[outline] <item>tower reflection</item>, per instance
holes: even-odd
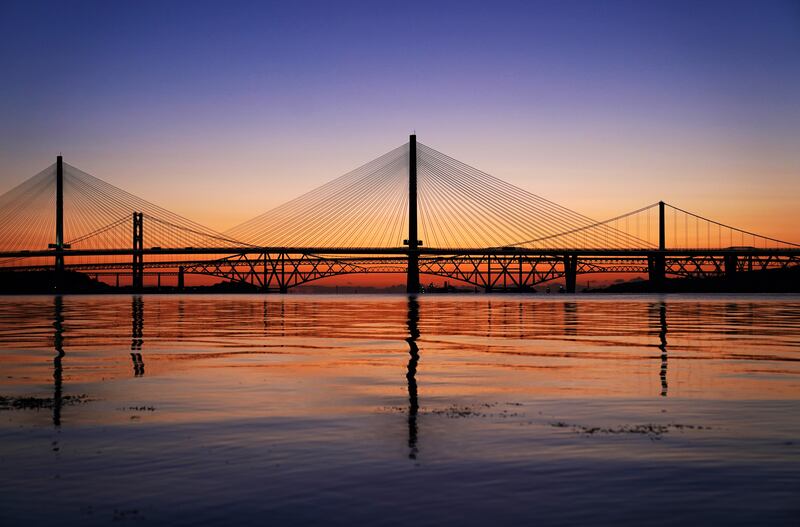
[[[418,434],[417,418],[419,407],[416,375],[419,358],[419,348],[416,343],[420,335],[418,326],[419,320],[419,303],[414,295],[408,298],[407,315],[407,323],[409,336],[405,339],[409,346],[409,358],[406,375],[407,381],[409,401],[408,420],[408,436],[409,458],[415,460],[418,452],[417,444]]]
[[[64,331],[63,322],[64,322],[63,311],[63,299],[60,295],[54,296],[54,337],[53,344],[56,354],[53,362],[54,366],[53,376],[54,382],[53,409],[52,419],[54,426],[60,427],[61,423],[62,396],[63,386],[63,369],[62,360],[65,355],[63,344],[64,339],[63,335]]]
[[[661,365],[660,369],[661,391],[661,396],[666,397],[668,393],[667,374],[667,363],[668,359],[667,348],[667,332],[666,309],[666,302],[661,302],[659,306],[659,321],[660,325],[659,338],[659,348],[661,351]]]
[[[578,302],[568,301],[563,303],[564,329],[564,334],[568,336],[576,336],[578,332]]]
[[[132,299],[131,316],[132,320],[131,343],[131,359],[133,364],[134,376],[137,377],[143,376],[145,372],[144,364],[141,352],[143,344],[144,311],[143,302],[143,298],[138,295],[134,295]]]

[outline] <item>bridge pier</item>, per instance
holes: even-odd
[[[269,263],[268,254],[265,252],[261,253],[259,257],[263,260],[262,284],[261,291],[262,293],[266,293],[269,291],[268,286],[269,267]]]
[[[724,272],[726,280],[733,281],[736,277],[737,270],[738,264],[738,258],[736,254],[725,254],[724,259]]]
[[[564,261],[565,283],[566,281],[565,288],[567,293],[576,293],[577,266],[578,260],[577,254],[566,254],[564,257]]]
[[[489,293],[493,292],[493,286],[491,270],[491,254],[487,254],[486,274],[486,278],[485,293]]]
[[[285,253],[280,255],[281,269],[281,274],[279,284],[279,294],[288,294],[288,285],[286,281],[285,266],[285,261],[286,257]]]
[[[663,254],[650,254],[648,257],[648,277],[652,290],[656,292],[662,292],[664,288],[665,276],[665,258]]]
[[[179,266],[178,271],[177,288],[182,291],[184,288],[184,278],[185,270],[183,266]]]

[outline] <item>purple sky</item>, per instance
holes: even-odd
[[[599,219],[662,199],[739,226],[798,240],[800,183],[800,2],[703,2],[251,2],[4,2],[0,13],[0,193],[37,172],[62,152],[69,163],[174,211],[223,230],[402,144],[415,129],[420,141],[504,179]]]

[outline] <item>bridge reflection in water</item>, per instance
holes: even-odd
[[[52,420],[54,426],[60,427],[61,423],[62,400],[63,390],[63,360],[65,353],[63,345],[64,341],[64,330],[63,299],[60,295],[54,296],[54,315],[53,326],[54,330],[53,341],[53,346],[56,354],[53,360],[53,380],[54,384],[53,393],[53,409]]]
[[[131,358],[133,365],[134,376],[138,377],[143,376],[145,372],[142,355],[144,322],[144,310],[143,299],[141,295],[134,295],[132,299],[131,314],[132,312],[131,351]]]
[[[668,362],[667,345],[667,310],[666,303],[662,301],[658,306],[659,314],[659,344],[658,346],[661,352],[660,360],[661,360],[660,374],[661,384],[661,396],[666,397],[668,392],[667,371]]]
[[[486,309],[484,322],[478,326],[478,332],[485,331],[485,338],[529,338],[524,329],[529,324],[531,315],[544,322],[548,316],[567,340],[582,337],[588,326],[580,320],[581,302],[567,300],[562,302],[512,302],[518,315],[512,326],[504,309]],[[409,349],[405,372],[408,399],[407,418],[409,458],[416,459],[418,452],[420,402],[417,376],[420,358],[420,349],[418,343],[420,336],[421,301],[416,295],[409,295],[406,300],[405,319],[406,333],[404,341]],[[55,353],[53,361],[53,424],[57,427],[61,426],[64,391],[65,323],[64,298],[59,295],[53,297],[53,346]],[[260,302],[262,331],[265,339],[290,338],[296,335],[297,328],[307,326],[308,322],[296,327],[298,318],[314,320],[318,315],[302,311],[287,312],[285,302]],[[660,396],[668,396],[667,370],[668,366],[667,337],[668,333],[667,316],[668,308],[665,300],[649,304],[650,319],[653,323],[655,343],[650,345],[658,349]],[[130,303],[130,352],[134,378],[145,375],[145,366],[142,351],[144,344],[145,314],[146,296],[132,295]],[[182,297],[177,302],[175,310],[176,324],[181,326],[187,323],[185,319],[186,303]],[[557,320],[552,320],[555,313],[552,308],[561,306],[562,316]],[[287,320],[291,320],[293,329],[291,333],[287,333]],[[304,306],[302,302],[293,304],[295,308]],[[498,306],[509,305],[509,301],[503,301]],[[185,338],[181,333],[175,336],[179,339]],[[537,310],[529,311],[534,305]],[[149,297],[155,301],[159,297]]]
[[[418,451],[417,444],[418,431],[417,418],[419,408],[418,389],[416,377],[418,364],[420,359],[419,348],[416,342],[420,338],[419,326],[420,308],[418,300],[415,296],[409,296],[408,301],[408,315],[407,320],[409,336],[405,339],[409,347],[409,358],[406,375],[408,388],[408,396],[409,400],[408,409],[408,436],[409,458],[416,459]]]
[[[88,513],[75,503],[93,504],[89,523],[107,523],[117,511],[142,511],[148,522],[161,524],[202,523],[212,508],[241,524],[270,513],[278,524],[294,513],[298,523],[323,523],[332,509],[352,511],[376,524],[386,515],[405,514],[408,496],[424,496],[402,520],[412,524],[418,507],[460,511],[476,502],[485,513],[476,524],[487,525],[496,514],[524,525],[534,502],[555,525],[578,503],[595,509],[578,523],[590,523],[613,502],[630,510],[630,496],[636,494],[637,520],[666,505],[717,524],[701,494],[729,501],[715,510],[736,510],[736,503],[757,498],[771,514],[784,510],[788,525],[794,518],[792,484],[799,478],[790,469],[796,453],[799,363],[800,303],[797,297],[691,296],[572,297],[563,295],[426,295],[422,296],[318,295],[76,295],[52,297],[30,295],[0,302],[0,362],[4,376],[0,401],[0,435],[5,452],[0,489],[6,516],[47,524],[86,525]],[[142,353],[146,376],[131,371],[131,353]],[[33,399],[37,409],[14,405]],[[175,513],[175,499],[186,500]]]
[[[0,362],[3,378],[0,394],[0,433],[4,452],[0,482],[3,516],[38,525],[86,525],[144,516],[138,523],[201,524],[210,518],[243,525],[268,518],[276,523],[325,524],[331,517],[376,525],[386,518],[414,524],[423,509],[432,524],[445,523],[457,513],[484,526],[499,518],[510,524],[529,524],[532,508],[544,524],[591,523],[616,504],[635,521],[662,510],[704,523],[792,524],[796,512],[798,412],[800,301],[797,296],[635,296],[423,295],[419,296],[319,295],[73,295],[58,297],[32,295],[0,301]],[[147,374],[137,377],[129,353],[142,353]]]

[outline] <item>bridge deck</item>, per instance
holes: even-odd
[[[349,256],[368,255],[384,256],[389,255],[408,255],[409,249],[404,247],[238,247],[232,246],[211,248],[194,247],[174,248],[145,248],[140,251],[129,248],[110,249],[42,250],[29,250],[0,252],[0,259],[11,258],[43,257],[116,256],[131,256],[135,254],[152,255],[256,255],[260,254],[311,255],[345,255]],[[620,256],[645,257],[657,254],[668,256],[722,256],[726,255],[781,256],[800,256],[800,248],[769,248],[741,247],[719,248],[673,248],[661,250],[651,248],[617,249],[591,249],[557,248],[537,249],[506,247],[464,248],[429,248],[419,248],[417,252],[420,256],[485,255],[505,255],[562,256],[566,254],[582,256]]]

